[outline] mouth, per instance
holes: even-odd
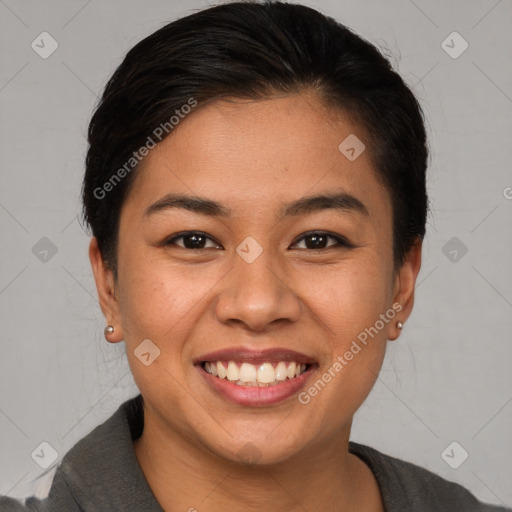
[[[277,349],[263,350],[228,349],[204,355],[194,360],[194,364],[208,384],[212,390],[233,402],[243,405],[260,406],[274,404],[282,401],[297,393],[305,384],[308,379],[318,365],[314,359],[294,351]]]
[[[257,365],[247,362],[240,363],[231,360],[229,361],[206,361],[202,363],[202,368],[211,375],[220,379],[224,379],[234,383],[239,386],[254,387],[266,387],[278,385],[284,381],[294,379],[305,373],[309,369],[311,365],[295,362],[284,362],[286,361],[273,362],[267,361]]]

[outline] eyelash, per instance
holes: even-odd
[[[296,245],[303,240],[314,235],[326,236],[328,238],[336,240],[337,244],[318,249],[311,249],[305,248],[300,250],[308,250],[317,252],[333,248],[354,248],[355,246],[349,242],[346,238],[340,235],[336,235],[323,231],[309,231],[296,240],[292,245]],[[198,235],[207,239],[219,245],[217,242],[205,233],[200,231],[188,231],[177,234],[163,242],[163,246],[167,246],[176,245],[174,241],[185,238],[188,236]],[[205,248],[194,249],[178,246],[186,250],[195,251],[207,249]]]

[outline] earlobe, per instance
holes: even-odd
[[[89,256],[95,280],[100,306],[105,317],[107,325],[113,328],[104,332],[106,340],[113,343],[124,340],[120,321],[119,304],[116,295],[116,285],[113,272],[104,261],[97,240],[94,236],[91,240],[89,248]]]
[[[405,323],[412,311],[414,303],[415,290],[417,277],[421,267],[421,260],[422,242],[419,238],[405,256],[402,264],[396,273],[395,280],[393,303],[402,305],[400,311],[397,315],[397,321],[389,333],[389,339],[393,340],[398,338]]]

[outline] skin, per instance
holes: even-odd
[[[370,144],[363,131],[339,111],[328,110],[314,92],[307,92],[257,101],[223,100],[195,110],[145,158],[120,214],[117,281],[103,260],[94,237],[89,249],[101,305],[108,324],[116,326],[109,342],[125,341],[129,364],[145,402],[145,425],[142,437],[134,443],[135,452],[150,487],[164,510],[199,510],[289,511],[304,510],[383,511],[381,496],[372,472],[359,458],[347,452],[352,419],[374,385],[384,357],[387,342],[400,336],[396,321],[406,322],[413,306],[414,286],[420,268],[421,244],[418,240],[399,269],[394,267],[392,248],[392,208],[389,194],[373,168],[368,149],[350,162],[337,147],[351,133]],[[211,351],[236,346],[252,348],[282,348],[295,350],[317,359],[318,365],[307,386],[315,382],[365,329],[398,302],[403,309],[305,406],[295,396],[273,406],[249,407],[231,403],[211,390],[192,363],[194,358]],[[284,218],[279,214],[282,205],[309,195],[327,193],[341,189],[362,201],[368,213],[330,209]],[[146,216],[144,210],[170,192],[210,198],[232,209],[232,217],[216,218],[175,207]],[[185,249],[183,238],[166,247],[162,242],[178,232],[196,230],[208,233],[204,249]],[[303,234],[309,231],[325,231],[346,237],[354,247],[338,246],[335,238],[316,249]],[[160,356],[147,367],[134,356],[135,348],[147,337],[160,349]],[[248,235],[258,241],[264,252],[249,264],[235,250]],[[245,462],[238,452],[250,442],[258,457],[252,465]]]

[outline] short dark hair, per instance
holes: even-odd
[[[172,133],[171,118],[193,100],[199,107],[219,98],[264,99],[277,94],[291,94],[313,88],[328,105],[345,111],[369,136],[368,149],[378,176],[389,191],[393,210],[393,249],[395,265],[400,265],[405,255],[417,240],[424,237],[428,203],[425,183],[428,153],[423,113],[417,99],[388,61],[374,46],[334,19],[306,6],[285,3],[248,1],[217,5],[169,23],[141,41],[130,50],[107,84],[89,125],[85,175],[82,190],[84,222],[91,227],[105,261],[115,272],[117,264],[117,240],[121,207],[133,182],[140,148],[145,146],[158,127],[166,127],[166,133]]]

